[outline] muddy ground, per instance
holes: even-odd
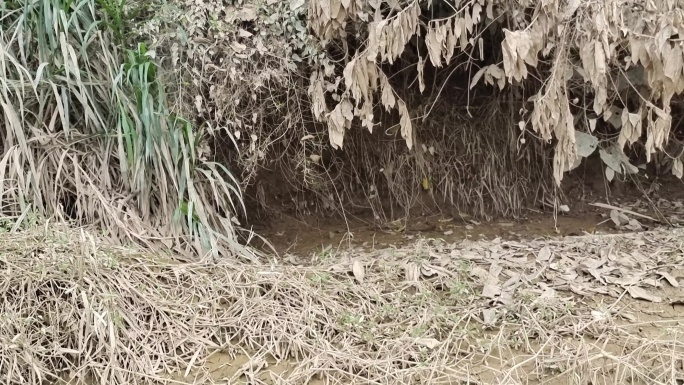
[[[509,239],[567,236],[587,234],[609,234],[624,231],[634,231],[627,228],[618,228],[610,217],[611,210],[604,205],[635,211],[659,221],[637,218],[642,226],[639,231],[660,226],[675,225],[684,221],[681,205],[684,200],[684,182],[671,176],[643,178],[636,180],[607,182],[604,177],[593,172],[590,177],[569,177],[564,183],[565,194],[557,206],[565,205],[569,211],[555,210],[547,205],[531,204],[518,216],[505,218],[476,218],[467,213],[444,204],[436,204],[433,199],[426,197],[428,204],[412,212],[409,217],[402,217],[386,223],[380,222],[368,211],[358,210],[354,213],[316,214],[303,215],[277,199],[274,194],[270,194],[270,207],[268,212],[259,217],[254,216],[250,222],[253,230],[265,238],[278,253],[310,254],[328,247],[347,247],[357,245],[373,248],[403,245],[417,237],[440,238],[451,241],[463,239],[493,239],[498,237]],[[266,250],[272,249],[257,240],[255,245]]]
[[[657,183],[657,189],[646,190],[642,187],[597,183],[583,185],[581,195],[566,198],[567,212],[558,212],[534,206],[516,218],[493,218],[488,221],[449,209],[379,225],[369,213],[330,218],[320,215],[298,216],[288,209],[273,213],[264,221],[256,221],[254,229],[269,240],[271,245],[283,260],[310,266],[327,263],[332,256],[376,251],[402,250],[424,241],[437,240],[446,244],[458,245],[468,241],[501,242],[527,242],[531,240],[576,243],[584,237],[602,234],[609,238],[621,234],[645,234],[654,229],[675,228],[684,223],[684,190],[679,180],[668,178]],[[475,339],[463,344],[469,346],[467,364],[455,357],[452,365],[468,365],[467,376],[459,369],[460,376],[433,382],[448,384],[615,384],[627,379],[633,384],[684,384],[684,345],[679,341],[684,335],[684,295],[679,284],[684,284],[684,266],[673,266],[671,272],[674,280],[651,289],[658,301],[635,298],[622,292],[603,293],[599,291],[582,295],[561,287],[555,293],[577,310],[566,314],[593,316],[595,322],[600,323],[604,314],[611,314],[610,326],[601,331],[586,329],[575,324],[578,331],[558,337],[551,326],[548,336],[534,334],[514,343],[499,340],[517,335],[510,329],[521,326],[514,323],[492,327],[475,326],[472,330]],[[301,370],[301,361],[264,356],[261,361],[269,363],[247,377],[243,375],[245,368],[254,366],[247,353],[233,357],[218,353],[208,359],[206,369],[212,373],[211,378],[240,379],[245,383],[284,384],[291,372]],[[657,354],[648,353],[643,341],[659,341],[671,350],[671,376],[647,374],[648,369],[635,366],[628,362],[643,360],[657,366]],[[534,311],[529,314],[532,323],[545,323],[557,316],[558,308],[547,309],[553,316]],[[496,347],[473,352],[473,346],[486,341]],[[339,383],[383,383],[359,378]],[[314,378],[308,384],[336,383]],[[616,212],[624,219],[637,221],[616,223]],[[554,348],[549,351],[546,338],[553,339]],[[556,348],[569,350],[560,353]]]

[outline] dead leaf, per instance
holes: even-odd
[[[239,11],[239,13],[238,17],[243,21],[251,21],[255,19],[256,19],[256,13],[253,7],[247,5]]]
[[[630,230],[635,231],[639,231],[643,230],[643,228],[639,221],[635,219],[631,219],[625,227]]]
[[[365,271],[364,267],[361,262],[357,259],[356,261],[355,259],[352,265],[352,271],[354,275],[354,276],[359,283],[363,282],[363,280],[365,275]]]
[[[611,277],[604,277],[602,273],[603,270],[593,269],[586,269],[585,271],[591,275],[595,280],[599,282],[604,283],[605,279]]]
[[[480,79],[485,73],[488,69],[488,67],[486,66],[484,67],[483,67],[475,73],[471,80],[470,89],[474,88],[477,84],[477,83]]]
[[[248,31],[245,30],[241,28],[238,31],[238,36],[244,38],[248,38],[253,36],[253,34]]]
[[[485,284],[482,291],[482,296],[486,297],[484,298],[494,299],[502,293],[502,291],[500,287],[499,286],[490,284]]]
[[[419,90],[421,94],[424,90],[425,88],[424,73],[424,68],[425,62],[420,54],[419,56],[418,54],[418,61],[417,66],[419,85]]]
[[[669,284],[673,287],[677,288],[680,286],[679,283],[675,277],[666,272],[660,272],[660,271],[656,273],[661,276],[663,278],[668,281]]]
[[[398,109],[400,117],[400,129],[402,138],[406,141],[406,144],[409,150],[411,150],[413,145],[413,130],[410,115],[408,109],[403,101],[398,101]]]
[[[662,298],[655,295],[650,294],[645,290],[639,287],[633,286],[629,286],[627,290],[631,297],[635,299],[641,299],[656,303],[662,302]]]
[[[503,271],[503,267],[498,264],[497,262],[493,262],[490,266],[489,273],[488,283],[497,282],[498,282],[498,278],[502,271]]]
[[[470,275],[478,278],[478,283],[482,283],[486,282],[488,277],[489,277],[489,272],[483,268],[478,266],[474,266],[470,271]]]
[[[238,41],[232,41],[234,42],[230,43],[230,47],[237,53],[239,53],[247,49],[247,46],[241,43],[236,42]]]
[[[673,161],[672,170],[672,174],[681,180],[684,173],[684,166],[682,162],[679,158],[675,158]]]
[[[504,305],[509,305],[513,303],[513,295],[512,291],[503,291],[499,297],[497,299],[498,302]]]
[[[505,282],[502,286],[502,287],[506,289],[516,286],[521,280],[521,275],[519,274],[515,274]]]
[[[493,309],[483,309],[482,314],[483,312],[483,323],[488,326],[490,326],[494,325],[495,317],[497,312]]]
[[[591,311],[592,318],[597,322],[604,321],[607,319],[607,315],[603,312],[597,311]]]
[[[409,263],[404,266],[405,268],[405,280],[409,282],[416,282],[419,280],[420,276],[420,269],[417,264],[413,263]]]
[[[551,256],[551,251],[549,247],[545,246],[538,252],[537,256],[537,260],[541,262],[547,262],[550,260]]]
[[[567,3],[565,10],[564,8],[563,17],[565,20],[570,19],[579,7],[581,3],[581,0],[569,0]]]
[[[434,349],[435,348],[441,344],[441,342],[433,338],[418,338],[414,341],[418,344],[426,347],[430,349]]]
[[[305,4],[305,0],[290,0],[290,9],[292,10],[296,10],[303,6]]]
[[[606,260],[602,258],[601,259],[597,259],[589,257],[590,258],[585,258],[577,267],[581,269],[594,270],[598,269],[606,263]]]
[[[612,220],[616,227],[620,227],[625,224],[629,222],[629,218],[619,212],[619,211],[615,210],[611,210],[610,215],[611,220]]]

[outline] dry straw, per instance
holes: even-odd
[[[391,384],[440,383],[503,384],[544,383],[615,383],[674,384],[683,369],[682,320],[667,312],[669,305],[654,308],[662,317],[654,317],[628,297],[649,294],[652,301],[668,302],[668,279],[682,263],[681,230],[628,235],[511,243],[503,241],[451,244],[436,240],[422,240],[405,248],[379,251],[343,250],[315,264],[256,266],[225,261],[184,263],[105,245],[85,231],[45,228],[4,235],[0,244],[0,373],[5,384],[59,383],[58,378],[95,384],[190,383],[276,383],[303,384],[314,378],[326,383]],[[229,358],[246,353],[253,357],[227,379],[210,373],[206,365],[208,354],[221,354]],[[290,362],[288,372],[276,374],[263,368],[269,357]]]

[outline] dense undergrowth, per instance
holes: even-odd
[[[378,221],[403,217],[428,198],[479,215],[515,215],[529,202],[558,194],[563,176],[597,151],[607,180],[632,177],[644,172],[639,166],[654,160],[680,178],[684,170],[678,136],[680,94],[684,88],[683,7],[682,1],[511,1],[252,0],[220,1],[18,0],[0,3],[0,85],[4,127],[0,175],[4,214],[21,220],[36,213],[99,226],[113,238],[172,248],[180,252],[249,253],[239,245],[240,222],[269,206],[276,192],[298,212],[341,212],[358,208],[373,212]],[[245,211],[243,190],[254,205]]]
[[[169,79],[162,67],[163,61],[145,41],[129,29],[136,21],[127,21],[135,14],[145,14],[145,9],[110,0],[46,1],[21,0],[3,3],[0,42],[1,100],[4,114],[3,151],[0,170],[4,214],[20,219],[35,212],[82,223],[96,223],[111,237],[149,243],[158,241],[179,251],[237,250],[231,219],[243,206],[239,185],[224,165],[208,161],[203,147],[207,134],[193,117],[172,106],[177,96],[168,94]]]

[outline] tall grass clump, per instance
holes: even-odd
[[[236,251],[247,252],[237,243],[235,213],[243,210],[241,194],[236,180],[225,166],[207,160],[208,132],[188,118],[174,114],[170,108],[165,88],[165,74],[154,52],[132,34],[131,21],[136,14],[144,14],[145,8],[128,5],[117,0],[19,0],[1,3],[0,15],[0,102],[3,111],[2,154],[0,161],[0,197],[3,215],[20,219],[31,213],[99,226],[112,239],[127,240],[153,247],[161,246],[183,252],[224,254]]]

